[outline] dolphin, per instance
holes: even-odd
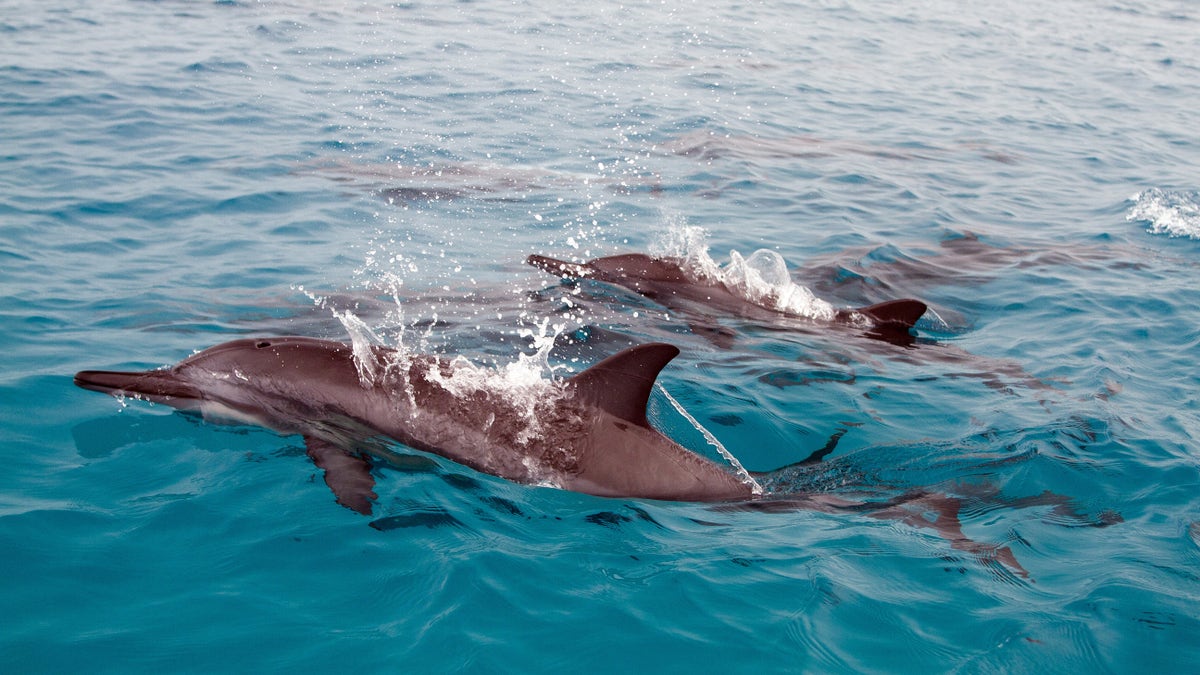
[[[207,419],[257,424],[284,434],[302,434],[310,458],[320,467],[339,504],[368,515],[375,495],[370,455],[387,457],[386,439],[519,483],[553,486],[598,496],[708,502],[748,499],[754,496],[754,482],[680,446],[653,428],[646,418],[646,404],[659,373],[680,351],[670,344],[654,343],[629,348],[596,364],[540,394],[533,410],[494,387],[456,385],[452,362],[432,356],[413,355],[378,346],[356,353],[350,344],[304,337],[274,337],[236,340],[205,349],[169,368],[137,372],[82,370],[73,379],[79,387],[123,397],[133,397],[201,413]]]
[[[567,280],[591,279],[624,287],[687,317],[693,331],[706,337],[719,346],[726,347],[732,343],[732,336],[716,323],[707,310],[714,309],[721,313],[766,322],[774,321],[786,315],[779,311],[755,304],[718,281],[699,280],[687,273],[681,259],[670,257],[655,257],[638,253],[629,253],[594,259],[583,263],[573,263],[535,254],[528,256],[526,263]],[[837,310],[833,317],[833,323],[864,327],[866,336],[901,345],[911,344],[913,340],[910,330],[927,309],[926,303],[913,299],[898,299],[858,308]]]
[[[85,389],[160,403],[216,421],[259,424],[282,434],[302,434],[310,458],[321,470],[339,505],[370,516],[375,498],[372,457],[404,463],[385,443],[391,440],[518,483],[556,487],[599,496],[712,503],[720,511],[750,510],[767,512],[804,510],[865,515],[934,530],[955,548],[1028,577],[1009,547],[979,543],[964,535],[958,516],[964,499],[917,489],[884,501],[851,501],[834,494],[769,491],[763,495],[757,479],[769,486],[829,454],[841,433],[806,460],[769,472],[740,475],[682,447],[653,428],[645,417],[648,398],[660,372],[680,351],[670,344],[654,343],[628,348],[561,382],[537,391],[532,408],[498,387],[471,380],[459,382],[453,361],[376,346],[356,351],[353,345],[305,337],[271,337],[235,340],[211,347],[167,368],[134,372],[87,370],[76,373],[74,383]],[[1094,522],[1069,507],[1069,499],[1048,492],[1008,504],[1015,507],[1049,505],[1069,519],[1100,528],[1120,521],[1120,515],[1107,513]]]

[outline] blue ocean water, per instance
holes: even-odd
[[[0,454],[0,664],[8,672],[286,670],[547,672],[552,671],[908,672],[1189,671],[1200,665],[1200,372],[1200,12],[1188,2],[951,3],[550,3],[247,2],[0,0]],[[1027,574],[956,547],[933,528],[855,513],[719,511],[708,505],[607,499],[514,484],[441,461],[379,468],[372,519],[337,506],[297,439],[250,427],[218,427],[138,401],[117,402],[71,384],[80,368],[155,368],[232,337],[283,333],[350,339],[337,310],[392,342],[503,366],[532,351],[531,332],[560,333],[553,360],[578,369],[633,341],[668,340],[683,350],[660,379],[666,390],[751,471],[771,470],[828,449],[822,461],[793,476],[794,488],[833,495],[927,493],[960,499],[962,531],[972,541],[1009,549]],[[719,346],[652,301],[614,287],[564,285],[522,262],[531,253],[579,259],[627,251],[667,250],[686,237],[718,261],[768,248],[788,260],[794,280],[839,307],[913,296],[931,305],[908,347],[807,323],[719,319],[737,340]],[[662,430],[698,452],[713,453],[700,432],[656,394],[651,415]],[[1048,507],[1047,493],[1070,499],[1070,511]]]

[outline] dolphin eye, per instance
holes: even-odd
[[[271,346],[271,342],[266,340],[261,340],[256,343],[256,348],[261,349],[266,348]]]

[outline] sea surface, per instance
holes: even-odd
[[[1196,672],[1200,657],[1200,4],[1168,0],[1028,2],[413,2],[0,0],[0,672],[116,672]],[[375,341],[557,380],[633,343],[667,340],[681,348],[651,400],[652,422],[683,445],[722,462],[708,434],[753,472],[794,464],[786,489],[851,500],[917,499],[907,517],[602,498],[508,482],[397,446],[403,460],[377,466],[375,511],[369,518],[337,505],[298,438],[248,426],[218,426],[138,400],[118,400],[74,387],[76,370],[158,368],[230,338],[282,334]],[[624,252],[657,252],[728,267],[762,249],[786,264],[791,283],[840,308],[911,296],[930,305],[907,343],[893,344],[811,318],[712,315],[723,340],[654,300],[602,283],[567,284],[523,263],[533,253],[577,261]],[[937,527],[957,517],[961,539]]]

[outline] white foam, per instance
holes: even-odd
[[[819,299],[807,288],[794,283],[791,279],[785,261],[778,252],[760,248],[744,260],[736,250],[730,251],[730,261],[723,270],[724,284],[755,304],[787,314],[828,321],[832,321],[836,315],[836,310],[829,302]]]
[[[792,281],[785,260],[778,252],[762,248],[745,257],[736,250],[730,250],[730,261],[722,267],[708,253],[708,234],[703,228],[674,223],[658,246],[651,249],[655,254],[682,259],[684,272],[698,282],[718,283],[753,304],[786,314],[831,322],[836,316],[836,310],[832,304],[816,297],[811,290]]]
[[[554,333],[548,332],[548,320],[542,320],[536,333],[528,329],[521,334],[532,337],[536,351],[532,354],[519,354],[517,360],[498,368],[480,366],[461,356],[452,359],[447,373],[436,367],[429,368],[428,377],[453,395],[465,400],[478,392],[496,393],[509,403],[525,422],[525,427],[517,435],[516,440],[523,444],[543,434],[541,423],[542,415],[559,401],[566,391],[554,377],[554,372],[562,367],[549,364],[549,353],[562,326],[553,326]]]
[[[1193,239],[1200,239],[1200,192],[1174,191],[1167,191],[1157,188],[1151,188],[1128,198],[1134,203],[1126,217],[1127,221],[1144,221],[1149,223],[1148,231],[1155,234],[1165,234],[1172,237],[1187,237]]]

